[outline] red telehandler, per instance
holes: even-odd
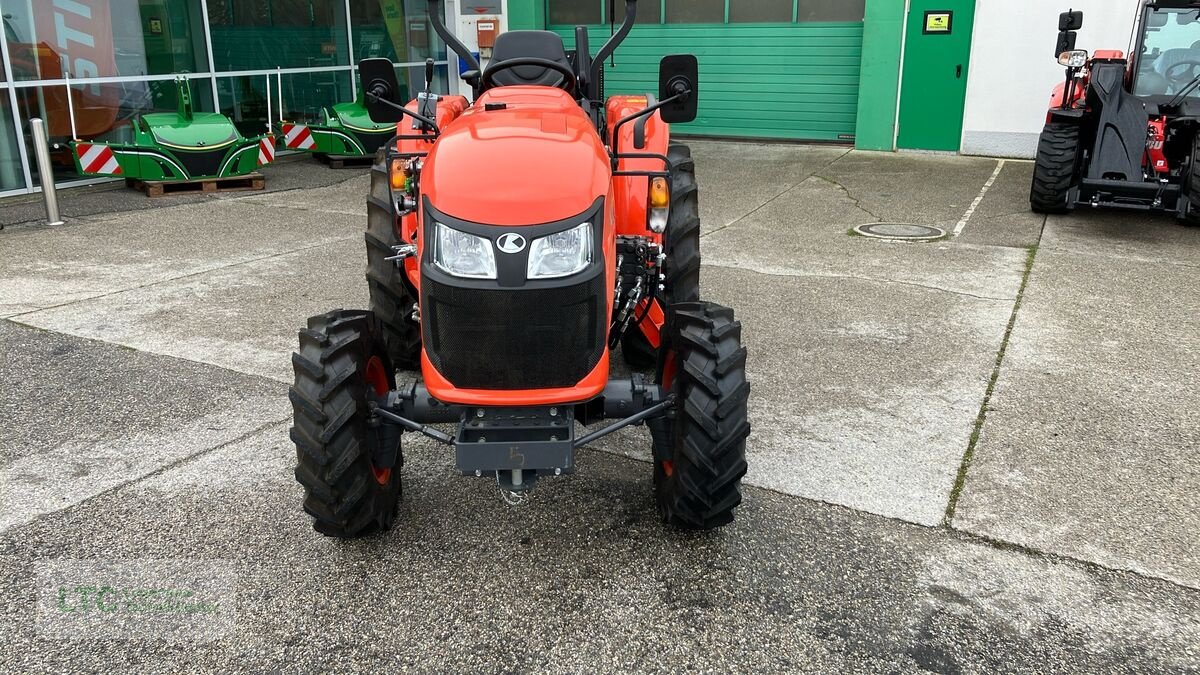
[[[1055,54],[1066,68],[1066,80],[1055,88],[1038,148],[1030,199],[1034,212],[1065,213],[1081,205],[1171,213],[1191,224],[1200,224],[1200,143],[1197,132],[1200,115],[1200,2],[1193,0],[1153,0],[1139,4],[1133,51],[1128,57],[1116,50],[1089,52],[1075,49],[1077,31],[1083,26],[1083,12],[1072,11],[1061,14]]]

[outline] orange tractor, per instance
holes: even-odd
[[[650,432],[655,495],[664,520],[681,528],[708,529],[732,522],[746,465],[748,384],[741,326],[730,309],[700,300],[700,227],[694,162],[687,146],[670,141],[669,124],[696,118],[699,69],[694,55],[664,57],[658,95],[604,97],[602,67],[636,22],[636,0],[626,0],[624,24],[593,56],[584,27],[576,28],[574,53],[551,31],[515,31],[500,35],[486,70],[444,26],[438,0],[429,0],[434,29],[471,68],[463,74],[474,98],[431,94],[432,62],[427,65],[426,90],[413,101],[400,101],[393,63],[378,58],[361,62],[360,70],[372,119],[397,123],[397,135],[380,151],[372,171],[366,240],[371,311],[337,311],[310,319],[293,356],[296,476],[305,489],[304,508],[324,535],[354,537],[390,528],[399,500],[402,435],[416,432],[452,447],[461,474],[495,480],[506,501],[521,502],[539,478],[573,473],[576,450],[621,428],[644,424]],[[612,377],[612,357],[619,349],[634,374]],[[421,378],[397,386],[397,370],[420,372]],[[614,423],[580,435],[580,429],[604,420]],[[456,424],[452,434],[432,424]]]

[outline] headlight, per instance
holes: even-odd
[[[1080,68],[1086,65],[1089,55],[1087,51],[1083,50],[1065,51],[1060,55],[1058,61],[1060,65],[1075,68]]]
[[[593,260],[593,231],[591,223],[584,223],[572,229],[537,239],[531,244],[527,267],[527,278],[532,279],[550,279],[568,276],[583,271]]]
[[[491,240],[453,229],[435,221],[435,244],[433,258],[435,265],[445,272],[458,277],[485,279],[496,279],[498,274]]]

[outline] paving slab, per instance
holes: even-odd
[[[1033,168],[1033,163],[1017,160],[1005,160],[1003,168],[968,220],[956,241],[969,244],[1026,248],[1039,245],[1046,216],[1032,212],[1029,206],[1029,194]]]
[[[1200,589],[1200,461],[1200,319],[1196,266],[1190,264],[1200,246],[1200,230],[1183,228],[1168,220],[1051,219],[1030,280],[953,526],[980,534],[1113,567],[1134,570]]]
[[[860,222],[904,222],[952,228],[964,215],[996,168],[998,160],[936,154],[888,153],[853,151],[816,175],[835,184],[852,198],[856,206],[872,218]]]
[[[365,308],[368,300],[364,276],[365,245],[359,234],[333,242],[214,270],[21,316],[20,322],[49,330],[100,340],[150,352],[174,356],[286,382],[293,380],[289,354],[296,346],[296,334],[309,317],[338,308]],[[241,204],[236,208],[253,211],[264,207]]]
[[[147,479],[0,535],[0,624],[10,667],[23,672],[108,670],[181,672],[379,670],[449,672],[751,672],[915,672],[1179,670],[1195,664],[1200,612],[1195,595],[1169,584],[1025,555],[969,541],[945,529],[927,529],[751,489],[736,526],[706,535],[679,534],[663,529],[654,516],[647,465],[602,453],[584,452],[576,475],[542,482],[526,508],[506,507],[487,481],[454,476],[451,455],[421,439],[406,443],[405,501],[393,532],[347,543],[317,536],[299,507],[300,491],[290,476],[293,451],[280,424]],[[217,641],[170,643],[149,638],[106,649],[107,641],[49,639],[36,632],[35,570],[43,559],[184,559],[230,572],[236,581],[235,633]]]
[[[696,163],[702,231],[707,233],[727,226],[791,189],[849,152],[849,147],[825,145],[805,145],[717,142],[692,139],[682,139],[690,147]]]
[[[729,227],[705,236],[701,245],[704,264],[752,270],[767,274],[877,280],[882,284],[908,284],[941,291],[997,300],[1015,300],[1026,260],[1025,252],[1003,247],[977,246],[948,240],[922,244],[898,243],[850,235],[850,229],[871,219],[842,188],[819,177],[814,177]]]
[[[0,518],[0,530],[20,526],[40,516],[63,509],[197,453],[230,442],[290,413],[282,386],[215,368],[152,355],[0,321],[0,378],[6,384],[0,388]]]
[[[61,189],[58,192],[60,213],[68,222],[87,221],[96,215],[141,210],[154,210],[187,204],[207,204],[217,200],[245,196],[246,192],[230,192],[216,194],[178,194],[160,198],[147,198],[144,193],[124,186],[123,182],[115,181],[95,185]],[[306,154],[283,157],[259,171],[267,177],[265,191],[301,190],[334,184],[365,173],[367,169],[332,171]],[[39,194],[0,199],[0,227],[9,226],[5,231],[42,226],[46,220],[42,198]]]
[[[361,231],[362,223],[347,216],[333,218],[328,213],[280,208],[232,200],[213,200],[207,203],[99,216],[88,222],[77,222],[54,228],[26,228],[0,232],[0,269],[4,269],[4,283],[0,285],[0,318],[160,282],[344,239]]]
[[[988,300],[910,285],[881,283],[869,279],[780,275],[706,265],[702,274],[703,297],[736,308],[749,354],[751,435],[747,445],[749,469],[746,483],[930,526],[941,523],[1013,305],[1009,299]],[[632,457],[649,459],[649,444],[643,429],[632,429],[599,442],[597,447]]]

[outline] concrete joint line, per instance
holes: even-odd
[[[934,286],[905,281],[845,274],[833,274],[790,272],[778,272],[766,271],[743,265],[731,265],[709,262],[704,262],[703,266],[725,269],[745,271],[766,276],[785,278],[812,278],[835,279],[848,279],[880,284],[899,285],[939,292],[982,300],[1000,302],[1014,302],[1016,298],[1006,297],[985,296]]]
[[[98,498],[162,474],[209,453],[219,450],[263,432],[268,429],[291,420],[291,415],[284,418],[273,420],[236,437],[209,448],[202,449],[176,460],[163,465],[153,470],[58,509],[41,513],[29,520],[22,523],[16,523],[11,527],[23,527],[36,522],[41,519],[59,512],[76,508]],[[8,528],[0,531],[5,532]]]
[[[978,195],[958,222],[953,231],[953,237],[957,237],[962,233],[978,207],[1001,173],[1006,163],[1006,159],[999,159],[994,171],[981,189]]]
[[[1015,327],[1022,301],[1030,279],[1038,248],[1035,246],[1030,248],[1024,274],[1000,348],[997,353],[993,368],[967,448],[964,453],[951,493],[943,521],[944,526],[951,528],[958,501],[964,489],[968,472],[986,420],[988,409],[998,381],[1008,345]],[[1043,233],[1045,226],[1045,220],[1043,220]]]
[[[222,264],[174,277],[167,278],[148,283],[115,290],[54,305],[39,308],[5,317],[6,319],[28,327],[41,329],[40,327],[22,322],[20,318],[41,312],[60,308],[84,302],[92,301],[123,293],[144,289],[162,284],[174,282],[230,268],[302,252],[341,242],[354,240],[362,235],[354,235],[329,240],[299,248],[225,264]]]

